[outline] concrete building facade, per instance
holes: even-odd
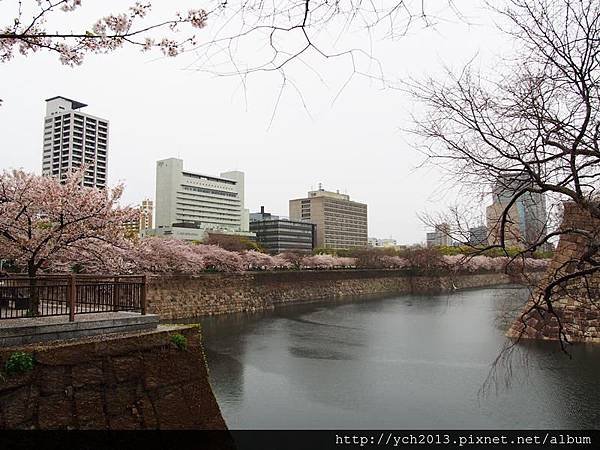
[[[270,253],[275,254],[286,252],[310,252],[314,249],[315,243],[316,225],[312,223],[304,221],[297,221],[273,215],[264,211],[264,207],[261,207],[261,212],[250,214],[250,231],[256,234],[256,240],[261,245]]]
[[[331,192],[321,189],[308,192],[308,197],[289,200],[289,215],[291,220],[310,222],[316,224],[316,232],[315,247],[338,249],[347,249],[361,247],[367,247],[368,241],[368,227],[367,204],[351,201],[349,195],[336,192]]]
[[[128,236],[138,236],[145,230],[153,228],[153,201],[149,199],[144,199],[139,207],[139,214],[136,219],[125,223],[124,226]]]
[[[435,224],[434,231],[426,233],[426,241],[427,247],[452,246],[454,241],[450,235],[450,227],[447,223]]]
[[[151,234],[176,237],[189,240],[203,240],[208,231],[229,234],[237,234],[250,236],[248,210],[244,208],[244,173],[239,171],[222,172],[218,177],[184,170],[182,159],[174,158],[157,161],[156,178],[156,195],[155,228],[146,234]]]
[[[469,245],[474,246],[483,246],[488,245],[488,228],[484,225],[469,228]]]
[[[107,120],[80,111],[86,104],[63,97],[58,96],[46,100],[46,114],[44,122],[42,169],[43,175],[64,178],[70,171],[78,169],[83,165],[87,166],[82,184],[87,187],[106,188],[108,164],[108,144],[109,124]]]
[[[150,199],[146,199],[141,202],[140,208],[140,223],[139,230],[141,230],[153,228],[154,220],[153,222],[154,206],[154,201]]]

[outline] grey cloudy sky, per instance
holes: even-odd
[[[40,54],[0,64],[3,105],[0,109],[0,168],[21,168],[39,173],[41,168],[44,99],[61,94],[88,104],[87,112],[110,120],[109,183],[126,182],[125,202],[131,204],[154,195],[155,160],[173,156],[182,158],[187,169],[210,174],[236,169],[246,172],[246,205],[252,212],[262,205],[275,214],[288,215],[288,200],[302,196],[321,181],[326,189],[342,191],[369,206],[369,236],[393,237],[403,244],[424,241],[424,229],[416,213],[441,210],[451,199],[437,169],[415,169],[422,157],[409,146],[414,138],[401,129],[410,128],[410,113],[420,110],[401,90],[385,89],[374,80],[356,76],[339,92],[353,70],[348,58],[324,60],[310,55],[286,68],[290,81],[277,102],[282,80],[278,73],[258,73],[249,77],[244,90],[238,77],[220,77],[194,70],[198,55],[190,53],[169,60],[126,48],[110,55],[89,55],[82,66],[74,68],[61,66],[54,55]],[[409,35],[395,40],[375,39],[372,53],[381,62],[387,78],[394,81],[440,74],[444,65],[458,69],[474,56],[484,69],[496,55],[510,47],[510,42],[494,28],[491,15],[476,1],[462,1],[456,6],[469,20],[461,21],[449,12],[447,21],[427,30],[416,26]],[[102,16],[112,11],[109,7],[125,3],[112,1],[84,3],[86,14]],[[176,3],[179,10],[202,2],[192,1],[154,1],[159,13]],[[354,31],[341,46],[368,42],[365,34]],[[210,27],[197,34],[201,40],[211,34]]]

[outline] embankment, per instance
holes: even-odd
[[[155,313],[166,320],[250,311],[268,310],[283,305],[379,295],[443,293],[454,289],[476,288],[510,283],[514,281],[508,275],[501,273],[461,274],[446,275],[414,275],[401,270],[314,270],[308,271],[256,272],[236,273],[209,273],[192,276],[163,276],[150,278],[148,288],[148,302],[149,312]]]
[[[160,326],[156,331],[139,332],[125,335],[111,335],[16,348],[4,348],[0,350],[0,362],[3,367],[10,355],[17,351],[27,351],[35,356],[34,370],[16,375],[3,374],[0,380],[0,429],[71,429],[75,430],[98,429],[123,430],[154,429],[227,429],[210,386],[198,327]],[[186,350],[179,349],[170,341],[173,333],[183,334],[187,338],[188,346]]]

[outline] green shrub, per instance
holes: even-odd
[[[187,338],[183,335],[178,333],[176,334],[171,335],[171,341],[178,349],[182,350],[186,350],[188,346]]]
[[[5,365],[5,370],[8,375],[11,375],[20,373],[24,373],[32,370],[34,365],[34,358],[32,354],[24,352],[16,352],[11,354],[7,361]]]

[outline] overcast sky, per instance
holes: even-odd
[[[211,174],[236,169],[246,173],[246,207],[255,212],[261,205],[274,214],[288,215],[288,200],[303,196],[321,181],[326,189],[347,192],[352,199],[369,204],[369,236],[392,237],[403,243],[422,242],[426,233],[417,213],[442,210],[452,199],[436,169],[415,169],[422,157],[410,147],[414,138],[402,130],[410,127],[410,113],[420,110],[403,91],[381,88],[381,84],[357,75],[340,91],[353,69],[347,58],[325,60],[309,55],[305,62],[290,65],[287,72],[298,89],[288,84],[277,103],[282,78],[276,73],[258,73],[248,78],[245,90],[237,77],[219,77],[194,70],[197,54],[184,54],[172,60],[125,49],[109,55],[89,55],[82,66],[73,68],[61,66],[54,55],[41,54],[0,64],[3,104],[0,108],[0,168],[20,168],[41,173],[43,122],[46,98],[60,95],[89,104],[85,112],[110,120],[109,157],[109,183],[126,182],[125,203],[132,204],[154,195],[156,159],[179,156],[188,170]],[[458,68],[476,55],[483,69],[494,61],[494,56],[510,47],[510,42],[494,28],[491,15],[473,0],[456,3],[468,21],[454,19],[430,29],[413,28],[411,35],[393,41],[380,39],[373,43],[373,53],[381,63],[389,80],[418,79],[441,72],[444,65]],[[85,4],[89,14],[105,15],[109,1]],[[199,5],[199,1],[156,2],[159,10],[173,4]],[[349,39],[366,42],[366,35],[354,32]],[[200,40],[211,33],[209,29],[199,32]]]

